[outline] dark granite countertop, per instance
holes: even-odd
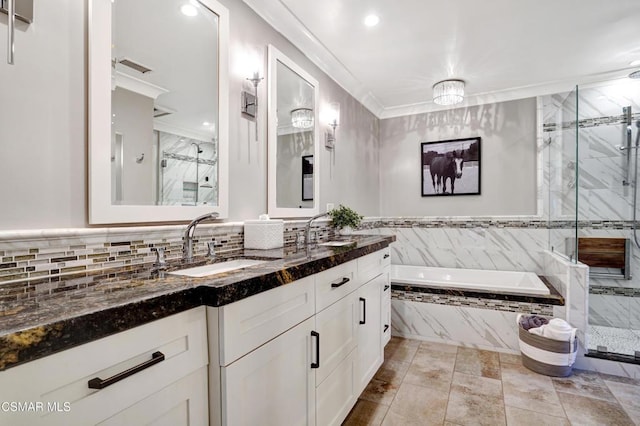
[[[202,305],[217,307],[222,306],[294,281],[387,247],[396,237],[388,236],[352,235],[353,244],[342,247],[315,247],[309,250],[292,247],[274,250],[249,250],[230,252],[213,260],[198,260],[187,265],[175,263],[160,271],[149,266],[132,267],[71,275],[57,279],[43,280],[20,283],[26,292],[38,292],[38,285],[49,289],[46,295],[0,305],[0,370],[36,359]],[[202,278],[193,278],[166,274],[173,270],[227,260],[236,258],[252,258],[269,261],[259,265]]]

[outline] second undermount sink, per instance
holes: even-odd
[[[329,241],[327,242],[318,244],[319,246],[336,247],[341,247],[355,244],[355,241]]]
[[[235,259],[237,260],[232,260],[206,265],[168,272],[169,275],[176,275],[192,277],[203,277],[231,271],[261,264],[268,262],[264,260],[246,259]]]

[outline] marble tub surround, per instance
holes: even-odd
[[[221,306],[294,281],[387,247],[394,238],[388,237],[358,235],[352,237],[356,244],[337,248],[315,247],[309,250],[292,247],[276,252],[284,257],[253,267],[201,278],[188,278],[165,274],[172,269],[181,269],[185,265],[171,264],[165,272],[144,266],[116,271],[93,271],[42,281],[33,285],[33,297],[12,302],[3,302],[0,314],[0,370],[38,358],[204,304],[210,306]],[[270,251],[250,250],[252,258],[260,251],[267,259],[274,254]],[[213,261],[204,259],[188,265],[195,266]],[[244,252],[240,250],[225,257],[244,256]],[[38,285],[47,287],[44,297],[39,291]],[[32,288],[32,282],[25,282],[25,289]]]

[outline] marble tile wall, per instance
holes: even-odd
[[[396,241],[391,246],[392,264],[400,264],[496,270],[543,272],[542,252],[547,249],[548,239],[548,230],[545,222],[523,220],[510,222],[484,219],[462,218],[453,221],[441,221],[435,220],[428,222],[406,219],[401,223],[393,219],[379,219],[377,232],[396,235]]]

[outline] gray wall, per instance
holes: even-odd
[[[16,66],[0,65],[0,79],[3,83],[0,104],[0,197],[3,207],[0,211],[0,230],[81,227],[87,227],[86,162],[87,149],[86,50],[86,1],[60,0],[35,3],[36,22],[27,28],[19,21],[16,37]],[[320,83],[320,103],[339,102],[341,106],[341,120],[335,152],[323,150],[318,168],[321,175],[320,209],[328,202],[346,203],[365,215],[377,215],[379,211],[378,146],[378,120],[367,110],[314,65],[295,47],[261,19],[240,0],[220,0],[230,11],[230,162],[230,220],[253,218],[266,211],[266,110],[262,107],[259,114],[259,141],[255,141],[254,124],[240,116],[240,94],[242,87],[247,87],[246,72],[238,72],[236,65],[246,51],[255,51],[262,57],[266,71],[266,46],[270,42],[313,75]],[[268,99],[264,80],[258,90],[262,100]],[[5,52],[3,46],[0,50],[2,58]]]
[[[534,98],[462,108],[382,120],[380,124],[381,143],[380,162],[381,216],[445,216],[532,215],[537,214],[536,197],[536,102]],[[481,170],[481,195],[421,197],[421,168],[420,143],[471,137],[482,137]]]

